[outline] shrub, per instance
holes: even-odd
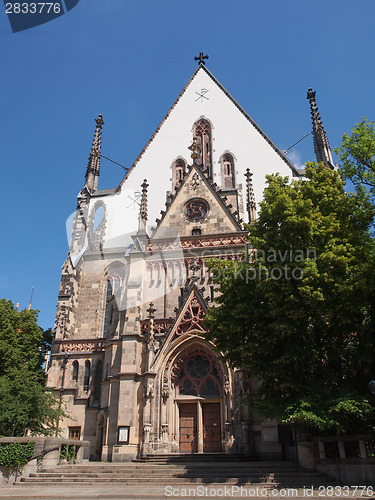
[[[21,468],[29,462],[32,456],[34,451],[35,443],[31,441],[30,442],[24,443],[15,442],[13,443],[0,443],[0,465],[8,469],[10,473],[17,469]]]

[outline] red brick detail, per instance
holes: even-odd
[[[160,334],[167,333],[173,321],[172,319],[166,318],[161,318],[159,319],[154,319],[154,333],[158,333]],[[149,333],[149,324],[150,326],[149,320],[141,320],[140,325],[141,323],[141,334]]]
[[[194,238],[181,238],[180,240],[166,241],[150,241],[148,251],[156,251],[176,249],[180,248],[184,249],[197,248],[213,248],[225,246],[244,246],[247,240],[247,234],[240,235],[236,234],[237,235],[209,236],[202,236]]]
[[[100,352],[104,350],[103,345],[103,339],[94,339],[90,340],[79,339],[72,341],[73,340],[59,342],[59,352]]]

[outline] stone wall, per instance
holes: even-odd
[[[325,437],[315,438],[314,442],[315,456],[315,464],[318,471],[323,472],[345,484],[356,486],[375,486],[375,440],[373,436],[341,436],[339,437]],[[360,490],[357,494],[360,495]]]
[[[21,469],[10,473],[8,468],[0,467],[0,484],[8,484],[19,480],[23,477],[27,476],[31,473],[35,473],[39,468],[58,465],[60,460],[60,448],[64,445],[73,445],[77,447],[76,463],[88,461],[89,457],[90,443],[86,441],[64,439],[56,437],[0,437],[0,444],[7,444],[16,442],[20,443],[35,442],[34,451],[30,461]]]

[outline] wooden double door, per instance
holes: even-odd
[[[188,403],[179,403],[179,416],[180,453],[193,453],[202,451],[206,453],[222,451],[221,441],[220,406],[220,402],[204,402],[203,401]]]

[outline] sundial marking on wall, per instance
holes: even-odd
[[[209,89],[202,88],[200,91],[201,92],[195,92],[198,96],[195,100],[196,103],[200,98],[200,102],[203,102],[204,98],[206,100],[210,100],[208,99],[210,98],[205,95],[209,92]]]

